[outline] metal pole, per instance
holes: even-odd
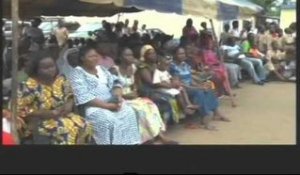
[[[19,28],[18,24],[19,18],[19,0],[11,0],[12,24],[12,83],[11,98],[12,98],[10,107],[11,107],[12,114],[11,131],[17,144],[19,144],[19,139],[17,129],[17,101],[18,95],[17,97],[18,83],[17,79],[18,65],[18,57],[19,59],[18,51],[19,31],[18,33]]]

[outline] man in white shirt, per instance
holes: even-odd
[[[233,36],[237,38],[240,38],[239,23],[238,21],[233,21],[232,23],[232,27],[233,27],[230,31],[229,33]]]
[[[221,47],[223,54],[227,59],[230,63],[234,63],[239,65],[243,68],[242,69],[246,70],[253,80],[255,84],[262,85],[266,82],[266,75],[262,60],[254,58],[247,57],[241,50],[240,46],[237,45],[235,41],[235,37],[230,37],[225,45]]]
[[[146,26],[147,25],[143,24],[141,30],[139,31],[141,36],[145,34],[149,34],[148,33],[146,29]]]

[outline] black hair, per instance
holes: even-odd
[[[291,31],[296,31],[297,26],[296,23],[297,22],[294,22],[290,24],[289,28],[293,30]]]
[[[193,23],[193,20],[190,18],[188,18],[186,22],[186,25],[189,24]]]
[[[254,33],[248,33],[247,38],[249,40],[254,38],[255,37]]]
[[[115,61],[115,62],[117,65],[121,64],[122,59],[122,55],[124,51],[128,49],[132,51],[133,53],[133,50],[131,48],[127,47],[121,47],[123,48],[119,48],[117,58]]]
[[[92,50],[96,50],[95,51],[97,50],[95,46],[91,45],[87,45],[85,46],[84,46],[79,49],[78,58],[78,62],[81,66],[83,64],[83,60],[88,52]]]
[[[231,36],[229,37],[228,37],[225,43],[226,45],[230,45],[235,42],[235,37]]]
[[[107,22],[106,22],[103,27],[105,30],[105,31],[110,32],[112,32],[112,24]]]
[[[73,48],[74,44],[73,40],[69,39],[67,40],[68,48]]]
[[[26,73],[27,73],[29,77],[36,77],[38,76],[38,72],[39,66],[41,61],[47,58],[51,58],[55,63],[55,58],[54,60],[53,56],[49,50],[45,49],[46,50],[41,50],[33,52],[30,53],[30,59],[29,64],[27,68]]]
[[[38,27],[42,22],[43,21],[39,18],[34,18],[33,20],[32,18],[31,25],[34,27]]]
[[[28,53],[24,53],[20,54],[19,58],[18,69],[19,70],[20,70],[25,67],[25,63],[28,61],[30,61],[28,57],[30,56],[30,52],[26,52]]]
[[[292,29],[288,28],[285,28],[284,32],[287,34],[291,34],[292,33]]]
[[[258,33],[263,34],[265,32],[266,28],[265,26],[261,25],[259,25],[258,28]]]
[[[95,41],[91,39],[87,39],[84,44],[86,46],[94,47],[94,49],[97,45],[97,41],[96,43]]]
[[[116,22],[115,29],[122,29],[123,27],[123,26],[122,22],[118,22],[117,24]]]
[[[84,45],[86,42],[85,38],[81,38],[79,39],[81,44]]]
[[[229,31],[230,27],[230,25],[229,24],[225,24],[224,27],[224,29],[227,33]]]
[[[175,47],[175,49],[173,51],[173,53],[174,57],[175,57],[178,50],[180,49],[184,49],[185,51],[185,48],[181,46],[179,46]]]
[[[119,48],[118,57],[121,58],[124,51],[128,49],[130,49],[132,52],[132,49],[128,47],[121,47],[123,48]]]
[[[79,51],[78,50],[73,52],[72,52],[67,55],[67,59],[70,66],[71,65],[73,67],[79,66]]]
[[[204,28],[208,27],[207,26],[207,23],[205,22],[201,22],[201,26]]]
[[[59,44],[58,43],[57,39],[55,35],[51,34],[49,39],[49,43],[55,44]]]
[[[238,26],[239,24],[239,22],[235,20],[235,21],[232,22],[232,26],[235,27],[233,26]]]
[[[158,62],[165,62],[172,61],[173,60],[173,56],[164,52],[160,52],[162,53],[158,54]]]
[[[110,51],[109,50],[110,48],[104,43],[93,43],[96,45],[91,44],[93,45],[89,45],[92,47],[96,47],[95,48],[98,54],[99,53],[100,55],[107,56],[108,56]]]

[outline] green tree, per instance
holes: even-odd
[[[250,1],[264,8],[263,14],[270,16],[280,16],[280,6],[281,4],[279,3],[283,1],[277,0],[252,0]]]

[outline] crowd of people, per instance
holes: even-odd
[[[54,144],[63,145],[86,144],[111,145],[128,145],[151,144],[158,142],[165,144],[180,144],[167,138],[164,134],[170,124],[175,124],[188,117],[201,117],[200,123],[186,123],[186,129],[204,128],[208,130],[218,130],[211,124],[212,120],[231,122],[219,109],[221,97],[228,96],[234,109],[237,105],[233,89],[241,87],[241,80],[248,76],[255,84],[262,85],[273,80],[288,81],[295,81],[296,49],[295,40],[296,30],[295,23],[283,31],[276,23],[256,27],[257,31],[253,30],[253,26],[244,26],[243,30],[239,32],[239,22],[233,21],[231,30],[229,24],[225,25],[219,40],[205,22],[201,23],[203,30],[198,32],[193,25],[192,19],[188,19],[182,31],[181,43],[177,46],[171,49],[164,48],[161,42],[155,42],[157,37],[154,33],[147,32],[144,24],[140,30],[136,19],[130,28],[128,20],[113,25],[103,20],[104,29],[94,33],[97,37],[93,39],[71,41],[68,37],[68,32],[62,23],[53,36],[46,40],[42,32],[38,27],[41,19],[34,19],[31,26],[25,30],[20,37],[18,83],[19,81],[18,100],[18,118],[17,123],[19,136],[22,144]],[[5,77],[3,84],[4,94],[9,94],[11,78]],[[9,111],[5,110],[5,120],[10,121]]]

